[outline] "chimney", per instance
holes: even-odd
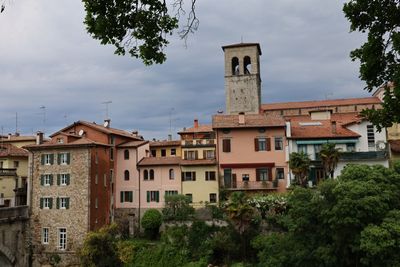
[[[12,134],[10,132],[8,135],[8,140],[11,140]]]
[[[109,128],[110,128],[110,124],[111,120],[109,119],[105,119],[104,122],[104,127]]]
[[[18,137],[20,136],[20,133],[19,132],[15,132],[15,136]]]
[[[239,116],[239,124],[245,124],[245,113],[241,112],[240,111],[238,118]]]
[[[199,119],[194,119],[194,128],[198,128],[199,125],[198,120]]]
[[[333,134],[337,134],[337,126],[336,121],[331,121],[331,125],[332,131]]]
[[[138,135],[138,131],[132,131],[132,135],[137,137]]]
[[[43,134],[44,136],[43,132],[38,131],[36,135],[36,145],[39,145],[43,143]]]
[[[172,141],[172,135],[170,134],[168,134],[168,141]]]

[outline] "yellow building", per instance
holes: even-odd
[[[165,140],[163,141],[152,141],[149,143],[150,147],[151,156],[154,157],[181,157],[181,142],[178,140]]]
[[[215,149],[215,134],[210,125],[199,125],[198,120],[194,120],[194,126],[179,132],[181,138],[182,156],[183,160],[181,161],[182,183],[182,194],[188,195],[192,202],[194,207],[202,207],[207,203],[217,203],[219,198],[218,191],[218,172]]]

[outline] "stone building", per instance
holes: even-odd
[[[78,121],[51,135],[51,140],[44,142],[40,134],[37,144],[25,147],[30,151],[30,167],[32,171],[29,180],[29,199],[31,216],[30,220],[33,255],[33,265],[38,266],[49,263],[50,259],[56,255],[61,258],[61,266],[77,263],[76,251],[83,244],[83,240],[88,232],[99,228],[113,220],[114,210],[115,179],[114,172],[117,165],[116,146],[129,141],[141,141],[137,135],[120,130],[111,128],[108,121],[103,125],[82,121]]]

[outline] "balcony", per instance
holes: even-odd
[[[17,176],[16,169],[17,168],[0,168],[0,176]]]
[[[387,151],[369,151],[367,152],[344,152],[340,154],[340,160],[343,161],[353,161],[372,160],[383,160],[388,159],[388,155]]]
[[[215,143],[214,139],[199,139],[195,140],[184,140],[186,141],[182,142],[182,146],[183,148],[198,147],[215,147]]]
[[[231,191],[242,190],[277,190],[278,187],[276,185],[273,181],[240,181],[232,180],[231,183],[225,183],[224,188]]]

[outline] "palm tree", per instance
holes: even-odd
[[[296,183],[306,188],[311,161],[307,153],[302,152],[298,153],[299,152],[294,152],[290,154],[289,164],[289,168],[290,168],[295,177]]]
[[[336,169],[340,156],[340,149],[336,148],[334,143],[327,143],[322,145],[322,147],[320,151],[320,157],[322,162],[322,166],[324,170],[325,177],[328,177],[333,178],[334,176],[334,170]]]

